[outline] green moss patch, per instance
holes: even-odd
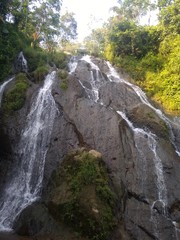
[[[5,112],[5,113],[10,114],[22,108],[25,102],[26,96],[26,92],[29,86],[29,84],[27,81],[26,75],[24,73],[20,73],[16,76],[15,81],[15,85],[11,88],[10,89],[6,94],[4,99],[2,107]]]
[[[67,90],[68,86],[68,78],[67,80],[68,76],[68,72],[65,70],[59,70],[58,73],[58,77],[60,80],[60,88],[64,90]]]
[[[35,82],[39,82],[43,81],[45,77],[48,73],[49,71],[48,72],[48,67],[44,66],[42,66],[38,67],[33,73],[34,79]]]
[[[80,150],[73,153],[66,158],[59,169],[56,172],[52,178],[50,186],[53,186],[53,190],[51,191],[49,200],[47,204],[50,212],[56,220],[64,223],[72,228],[76,232],[82,236],[85,236],[91,239],[103,240],[107,239],[111,231],[115,228],[116,222],[114,215],[116,197],[114,193],[110,188],[109,181],[106,169],[101,159],[84,150]]]

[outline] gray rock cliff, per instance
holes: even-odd
[[[58,116],[56,116],[45,163],[43,187],[43,198],[47,192],[47,185],[53,172],[63,160],[66,155],[74,149],[85,147],[88,149],[94,149],[101,153],[104,161],[108,169],[108,173],[113,185],[114,190],[118,197],[118,226],[111,236],[112,240],[119,239],[130,240],[128,239],[145,240],[155,239],[158,240],[178,240],[180,237],[180,177],[179,173],[180,167],[180,158],[177,153],[175,147],[179,145],[180,131],[177,124],[170,129],[168,125],[158,113],[141,99],[132,86],[116,76],[112,74],[108,65],[105,61],[93,58],[89,62],[85,58],[77,61],[77,66],[74,72],[69,75],[67,81],[68,87],[66,91],[59,87],[62,80],[57,78],[53,86],[52,93],[59,110]],[[8,141],[14,153],[16,152],[16,144],[20,136],[20,132],[24,126],[31,100],[38,93],[38,86],[36,85],[28,90],[27,100],[25,106],[12,117],[6,120],[3,124],[3,130],[8,137]],[[174,139],[172,139],[172,133],[174,133]]]

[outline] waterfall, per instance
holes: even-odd
[[[161,205],[162,213],[166,218],[168,218],[167,211],[167,191],[163,172],[163,168],[162,161],[158,155],[157,152],[157,148],[156,135],[153,134],[140,128],[136,128],[134,127],[132,122],[129,121],[129,120],[123,112],[119,111],[116,112],[125,120],[128,125],[132,130],[133,131],[135,144],[141,159],[141,152],[142,140],[146,146],[147,146],[149,151],[152,152],[152,156],[156,178],[155,179],[155,184],[157,187],[157,193],[156,200],[151,203],[150,202],[148,198],[146,201],[151,204],[150,205],[151,218],[150,219],[153,225],[154,234],[156,237],[156,239],[159,239],[158,226],[158,222],[155,209],[156,209],[156,204],[160,204]],[[147,160],[145,154],[143,157],[143,162],[142,162],[138,165],[139,169],[141,165],[145,165],[146,167],[145,169],[140,169],[141,179],[142,177],[142,182],[141,184],[143,185],[145,180],[143,176],[145,172],[146,173],[147,169]],[[146,200],[146,193],[143,192],[145,198]],[[144,191],[144,189],[141,190]]]
[[[69,74],[71,74],[75,72],[77,65],[77,58],[74,56],[72,56],[69,63],[68,64],[69,70]]]
[[[0,86],[0,106],[1,108],[1,104],[4,91],[9,82],[10,82],[15,78],[13,77],[12,77],[6,81],[1,85]]]
[[[172,126],[176,126],[179,130],[180,125],[177,119],[171,120],[164,115],[160,109],[157,109],[149,102],[147,97],[145,93],[137,86],[127,81],[122,78],[120,78],[116,70],[112,66],[109,62],[106,62],[107,65],[109,69],[109,71],[107,74],[107,76],[110,82],[121,82],[131,87],[138,96],[143,104],[147,105],[149,107],[154,111],[155,111],[158,116],[165,122],[169,129],[171,138],[170,139],[175,148],[177,154],[180,156],[180,147],[176,144],[175,139],[174,132],[173,134]],[[105,82],[105,80],[98,66],[94,63],[92,61],[89,55],[85,55],[87,56],[83,56],[80,60],[86,61],[86,62],[90,64],[91,68],[91,79],[90,83],[91,83],[92,90],[89,90],[83,83],[79,81],[85,90],[89,98],[96,102],[98,102],[99,98],[99,89]],[[76,59],[72,59],[72,61],[71,65],[75,66],[72,72],[76,71],[77,65],[77,61]],[[95,74],[92,74],[94,70]]]
[[[90,99],[96,102],[98,101],[99,97],[99,85],[98,83],[99,81],[100,83],[98,74],[100,71],[99,67],[92,62],[90,58],[90,56],[86,55],[81,58],[82,61],[85,61],[90,64],[91,68],[90,72],[91,78],[90,77],[91,90],[90,90],[86,88],[85,88],[88,95]],[[82,82],[81,84],[83,85]]]
[[[27,61],[24,56],[22,50],[18,55],[14,64],[14,69],[16,73],[21,72],[25,72],[26,74],[28,70]]]
[[[18,168],[5,187],[4,193],[0,199],[1,200],[0,209],[0,230],[8,230],[12,228],[13,222],[17,216],[21,211],[23,209],[32,202],[36,200],[40,197],[43,179],[44,169],[46,154],[48,150],[48,146],[50,141],[51,133],[53,128],[54,120],[58,112],[54,99],[51,94],[52,86],[56,76],[56,72],[55,71],[49,74],[48,74],[37,96],[34,100],[32,104],[31,108],[26,121],[26,125],[21,135],[21,139],[19,145],[18,158],[19,156]]]
[[[99,99],[99,89],[106,81],[106,80],[102,74],[98,66],[92,62],[90,57],[89,55],[85,55],[79,60],[87,62],[90,66],[90,80],[89,82],[91,86],[91,89],[88,89],[79,79],[80,84],[82,85],[86,92],[89,98],[90,99],[97,103]]]

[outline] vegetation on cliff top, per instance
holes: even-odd
[[[86,38],[85,44],[91,53],[97,56],[104,57],[117,66],[125,70],[148,94],[155,101],[163,106],[166,111],[180,115],[180,33],[180,0],[174,0],[170,1],[162,0],[158,0],[156,4],[150,0],[145,1],[139,0],[134,1],[130,0],[125,0],[123,1],[119,1],[119,7],[114,8],[116,15],[108,20],[110,21],[101,29],[93,30],[91,35]],[[141,16],[146,14],[148,10],[157,9],[158,11],[159,23],[155,26],[151,26],[149,25],[143,26],[139,24]]]

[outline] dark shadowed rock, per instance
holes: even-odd
[[[18,218],[15,220],[13,228],[15,232],[19,234],[19,235],[28,236],[33,236],[39,234],[50,234],[57,235],[59,234],[61,229],[58,225],[49,214],[47,208],[42,204],[38,203],[34,203],[26,208],[26,209],[22,211]]]

